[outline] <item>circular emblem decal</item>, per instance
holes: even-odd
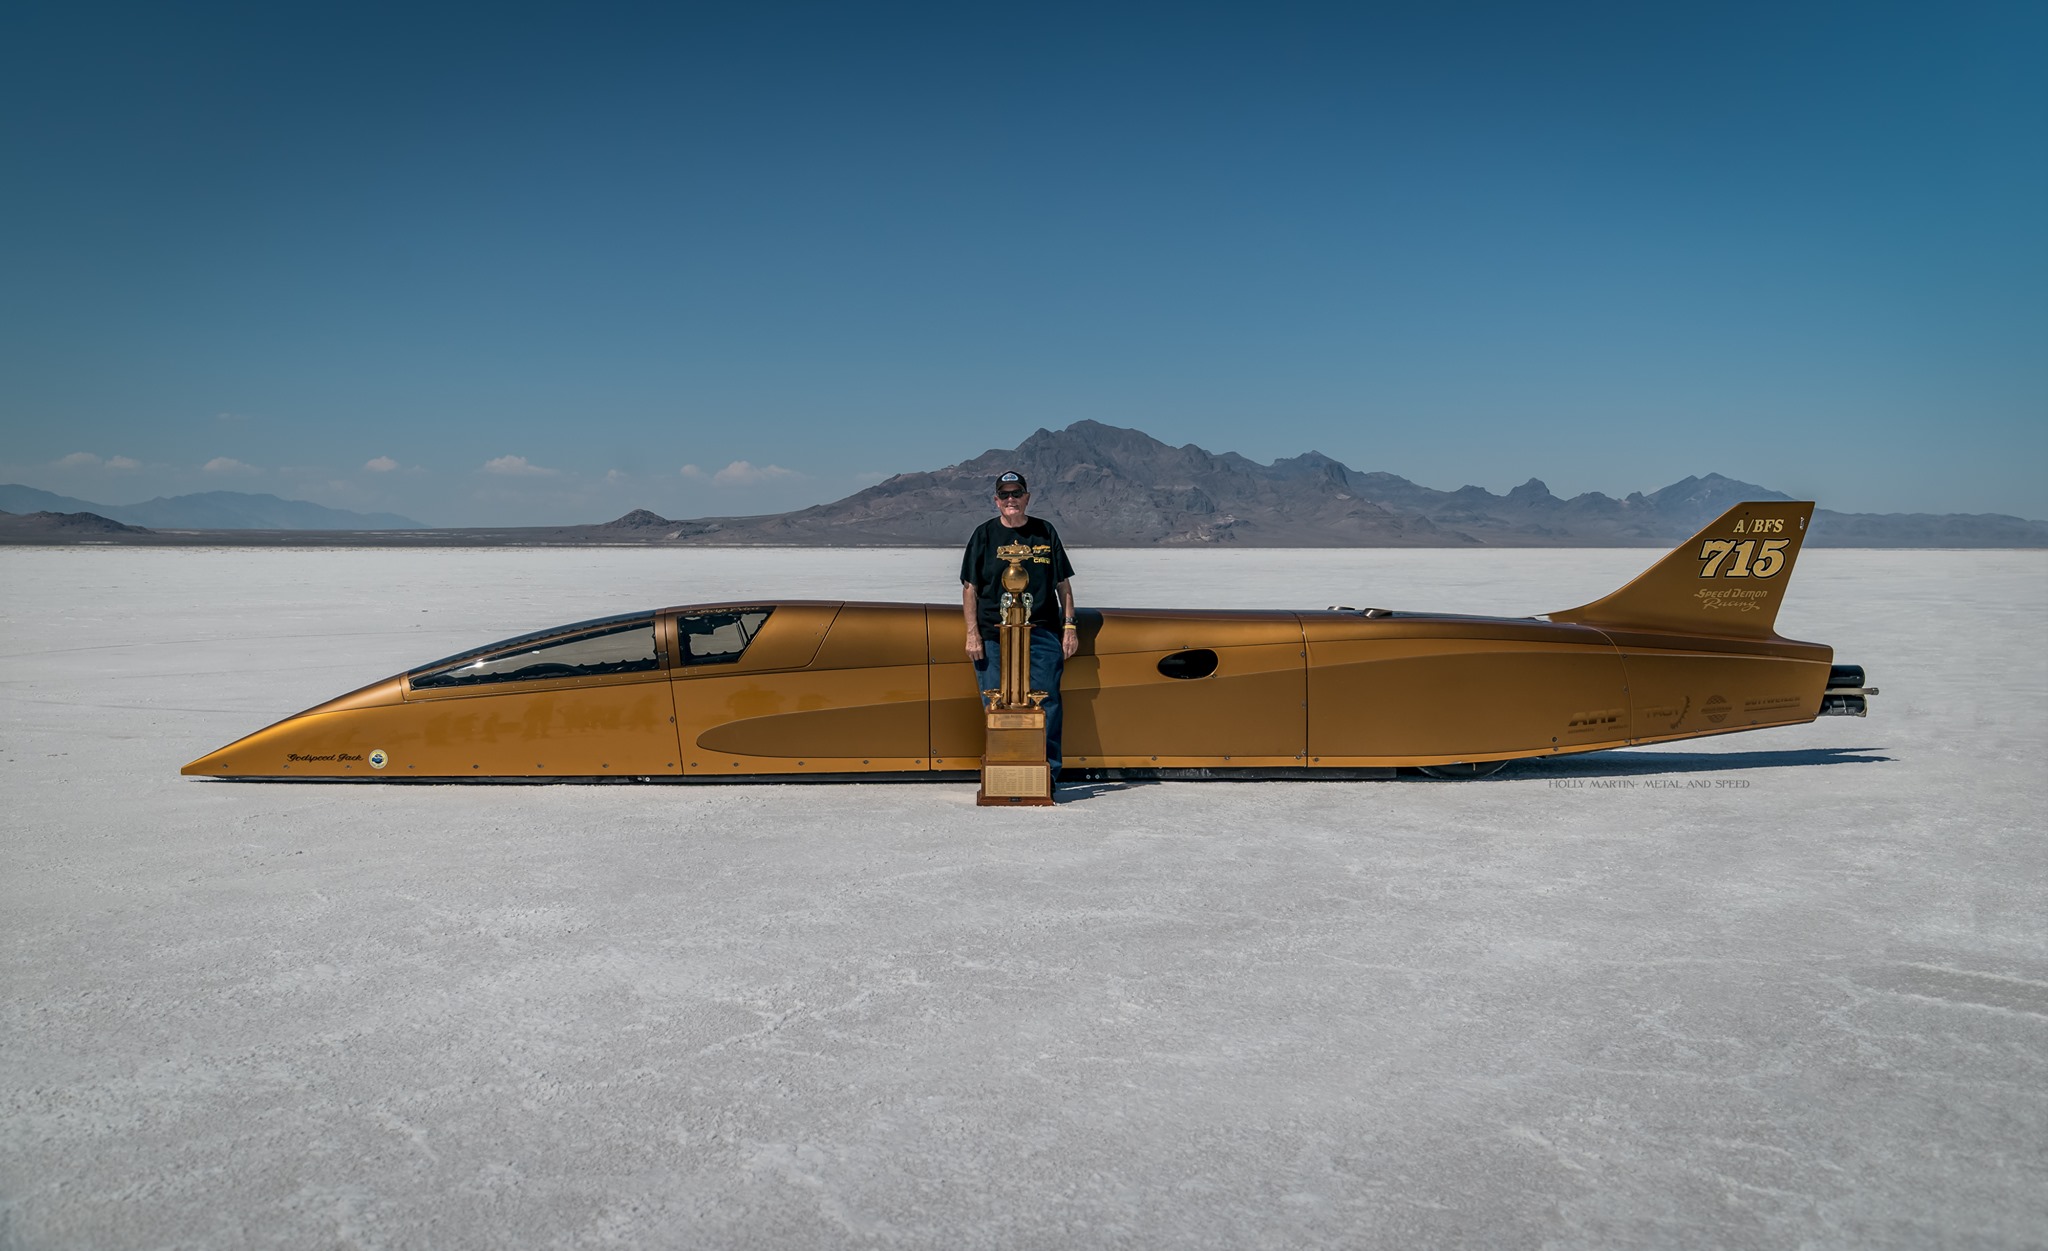
[[[388,755],[382,748],[371,750],[368,756],[368,762],[372,768],[382,770],[388,762]]]

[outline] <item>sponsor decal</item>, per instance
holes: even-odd
[[[1647,707],[1642,710],[1642,718],[1644,722],[1659,721],[1668,721],[1668,728],[1675,730],[1683,724],[1690,711],[1691,698],[1687,694],[1680,704],[1664,704]]]
[[[1711,611],[1730,610],[1740,612],[1752,612],[1761,610],[1764,605],[1760,602],[1768,597],[1768,591],[1739,588],[1700,588],[1695,594],[1701,608]]]
[[[1751,520],[1738,520],[1733,527],[1733,533],[1740,534],[1747,532],[1754,534],[1759,533],[1782,533],[1784,529],[1784,518],[1758,518]]]
[[[365,758],[360,754],[338,752],[318,755],[297,753],[288,753],[286,758],[289,762],[300,763],[329,762],[341,763],[360,762]]]
[[[1573,733],[1589,732],[1617,725],[1621,717],[1621,709],[1606,709],[1574,713],[1567,722],[1567,731]]]
[[[1728,701],[1721,695],[1716,694],[1708,698],[1704,703],[1702,709],[1703,715],[1710,724],[1719,725],[1725,721],[1729,711]]]
[[[1800,702],[1797,696],[1791,695],[1775,696],[1745,699],[1743,706],[1745,710],[1773,710],[1795,706]]]
[[[389,759],[386,752],[382,748],[371,750],[368,756],[368,762],[373,769],[382,770],[387,764]]]

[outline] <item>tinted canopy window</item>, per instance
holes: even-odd
[[[685,666],[736,662],[770,615],[771,608],[682,614],[677,619],[678,638],[681,661]]]
[[[655,643],[654,622],[652,615],[592,624],[574,632],[515,640],[416,671],[410,677],[413,689],[433,689],[505,682],[606,675],[658,670],[660,663]]]

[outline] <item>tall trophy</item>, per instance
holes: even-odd
[[[997,548],[997,556],[1008,563],[1001,579],[999,642],[1001,666],[999,689],[983,693],[986,703],[986,738],[977,803],[984,806],[1053,804],[1046,746],[1046,715],[1043,705],[1049,693],[1030,690],[1032,597],[1025,589],[1030,581],[1021,564],[1032,553],[1028,544],[1014,543]]]

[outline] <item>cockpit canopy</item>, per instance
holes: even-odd
[[[406,679],[413,690],[433,690],[532,680],[591,677],[666,669],[654,612],[607,617],[532,633],[470,650],[409,671]],[[736,663],[774,610],[769,607],[686,612],[676,614],[677,663],[685,666]]]

